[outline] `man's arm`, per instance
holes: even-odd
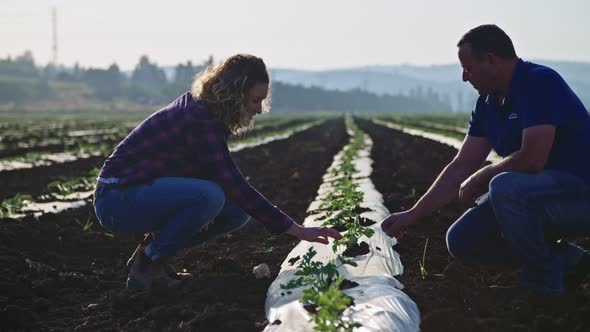
[[[488,186],[492,178],[498,174],[503,172],[510,171],[530,173],[535,173],[543,170],[552,148],[554,140],[556,127],[552,125],[538,125],[524,129],[522,140],[521,149],[513,153],[499,162],[486,166],[473,175],[462,185],[460,193],[460,199],[465,200],[471,200],[480,186]]]
[[[429,215],[434,211],[447,204],[457,197],[461,183],[480,168],[485,161],[491,150],[491,145],[486,137],[480,137],[466,136],[460,150],[454,159],[447,165],[434,182],[429,189],[419,200],[411,210],[415,211],[417,217],[421,217]]]
[[[468,177],[479,169],[485,161],[491,150],[491,145],[486,137],[477,137],[467,135],[459,151],[453,160],[447,165],[434,182],[429,189],[410,210],[392,214],[383,221],[382,227],[386,234],[400,238],[402,230],[408,225],[429,214],[448,203],[452,200],[457,197],[461,183]]]

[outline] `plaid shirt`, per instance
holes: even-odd
[[[227,197],[233,200],[251,216],[262,222],[271,233],[278,234],[285,232],[293,222],[291,218],[271,203],[248,183],[231,157],[227,142],[230,132],[228,128],[208,111],[203,103],[193,100],[191,93],[185,93],[173,102],[150,116],[134,129],[116,148],[109,158],[105,161],[99,176],[103,178],[118,178],[121,185],[130,185],[147,183],[159,177],[188,177],[211,180],[222,187]]]

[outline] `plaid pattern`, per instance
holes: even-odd
[[[228,198],[232,199],[250,215],[261,222],[272,234],[282,234],[294,221],[269,201],[248,183],[231,157],[227,144],[230,131],[206,109],[204,104],[193,99],[191,93],[185,93],[169,105],[154,113],[140,124],[121,142],[105,162],[99,175],[103,178],[118,178],[120,186],[147,183],[158,177],[190,177],[210,180],[220,185]]]

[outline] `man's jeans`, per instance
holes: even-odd
[[[154,260],[161,256],[174,256],[179,249],[193,246],[237,230],[246,224],[251,217],[232,201],[227,200],[221,187],[214,182],[191,178],[183,178],[168,177],[157,179],[148,184],[132,186],[120,186],[116,184],[99,186],[96,191],[94,205],[96,214],[103,227],[116,234],[141,234],[151,232],[159,233],[146,250],[147,256]],[[207,225],[209,229],[201,232],[202,228]]]
[[[547,293],[561,293],[563,289],[563,274],[572,272],[585,250],[559,238],[581,236],[590,234],[590,187],[580,178],[557,171],[544,171],[533,174],[510,172],[501,173],[492,179],[489,186],[489,192],[477,199],[475,206],[462,215],[447,231],[447,245],[451,255],[471,261],[514,266],[522,269],[520,281],[523,286],[538,292]]]

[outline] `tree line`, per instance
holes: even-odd
[[[194,75],[215,62],[212,56],[196,65],[189,61],[177,64],[170,75],[147,56],[141,56],[131,73],[123,73],[116,62],[107,68],[83,68],[76,64],[72,67],[57,67],[53,65],[37,66],[31,52],[28,51],[14,58],[0,59],[0,103],[12,102],[18,104],[35,101],[57,98],[57,88],[74,86],[87,87],[85,97],[107,102],[119,100],[126,100],[147,105],[158,105],[167,103],[190,88]],[[287,112],[296,111],[325,111],[388,112],[392,111],[405,112],[451,112],[449,103],[432,95],[378,95],[358,89],[347,91],[334,91],[316,87],[306,87],[278,82],[272,82],[272,105],[275,110]]]

